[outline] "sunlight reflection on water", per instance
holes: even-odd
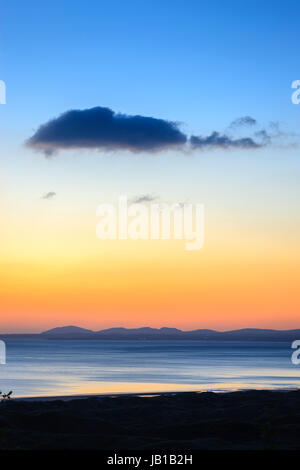
[[[97,341],[75,340],[7,340],[7,365],[0,365],[0,390],[14,390],[14,396],[72,395],[110,393],[155,393],[167,391],[212,390],[223,391],[252,388],[260,389],[289,388],[300,387],[300,368],[291,363],[291,347],[290,343],[268,342],[228,342],[180,341]]]

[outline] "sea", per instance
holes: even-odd
[[[0,364],[0,389],[4,394],[12,389],[14,397],[31,397],[101,394],[118,394],[123,393],[152,394],[164,392],[191,391],[216,391],[221,392],[251,389],[294,389],[300,387],[300,365],[293,364],[291,343],[282,342],[196,341],[123,341],[88,340],[6,339],[6,364]]]

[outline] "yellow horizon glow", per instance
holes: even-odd
[[[202,328],[225,330],[247,327],[260,327],[286,329],[299,327],[299,313],[298,309],[300,297],[298,286],[299,268],[299,252],[298,247],[277,242],[271,243],[252,237],[226,233],[218,239],[210,237],[202,250],[189,252],[185,250],[183,241],[101,241],[89,230],[73,232],[69,229],[57,231],[53,228],[47,232],[41,230],[12,239],[1,248],[2,268],[0,275],[0,297],[3,313],[0,322],[1,332],[24,331],[41,331],[52,327],[72,324],[96,330],[114,326],[136,327],[143,326],[159,327],[164,326],[178,327],[184,330]]]

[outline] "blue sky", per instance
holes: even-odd
[[[44,2],[28,0],[24,1],[1,2],[2,19],[1,30],[1,78],[7,82],[8,104],[5,110],[6,125],[23,135],[51,117],[71,108],[85,108],[101,105],[129,114],[140,114],[180,121],[192,132],[209,132],[216,128],[223,128],[238,116],[250,115],[261,121],[280,120],[294,128],[299,111],[290,104],[290,84],[298,75],[297,46],[299,42],[299,3],[278,1],[219,1],[203,2],[190,0],[156,1],[58,1]]]
[[[31,1],[13,1],[1,3],[2,18],[1,31],[1,78],[7,83],[7,105],[0,108],[3,133],[2,147],[6,150],[3,165],[6,186],[13,197],[33,198],[43,191],[69,192],[76,199],[74,185],[87,188],[79,198],[91,198],[89,211],[100,197],[113,197],[120,191],[163,193],[163,197],[205,199],[217,202],[220,194],[237,204],[235,193],[241,191],[241,201],[250,206],[254,197],[251,190],[255,185],[278,189],[272,197],[281,201],[285,187],[280,183],[284,174],[289,188],[296,187],[299,173],[298,151],[288,146],[268,148],[257,151],[202,152],[198,155],[184,155],[149,157],[108,155],[89,152],[64,152],[51,162],[45,160],[43,156],[23,147],[24,141],[32,135],[39,125],[67,110],[104,106],[125,114],[138,114],[181,122],[181,129],[187,134],[207,135],[216,130],[222,134],[233,119],[247,115],[254,117],[264,129],[270,121],[278,121],[285,132],[298,132],[300,107],[291,104],[291,82],[298,78],[297,46],[299,42],[298,3],[278,1],[253,2],[239,1],[122,1]],[[231,197],[228,188],[237,188]]]

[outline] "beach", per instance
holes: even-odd
[[[259,390],[249,390],[223,393],[205,392],[180,392],[143,395],[130,394],[126,395],[108,395],[49,397],[4,400],[0,405],[0,450],[7,450],[154,450],[164,449],[173,450],[280,450],[285,449],[300,450],[300,390],[281,391]]]
[[[292,363],[290,344],[285,342],[171,341],[104,341],[28,339],[6,341],[7,351],[7,363],[1,366],[0,384],[3,392],[13,391],[12,399],[0,402],[0,450],[134,450],[138,451],[225,450],[299,449],[300,411],[299,369]]]

